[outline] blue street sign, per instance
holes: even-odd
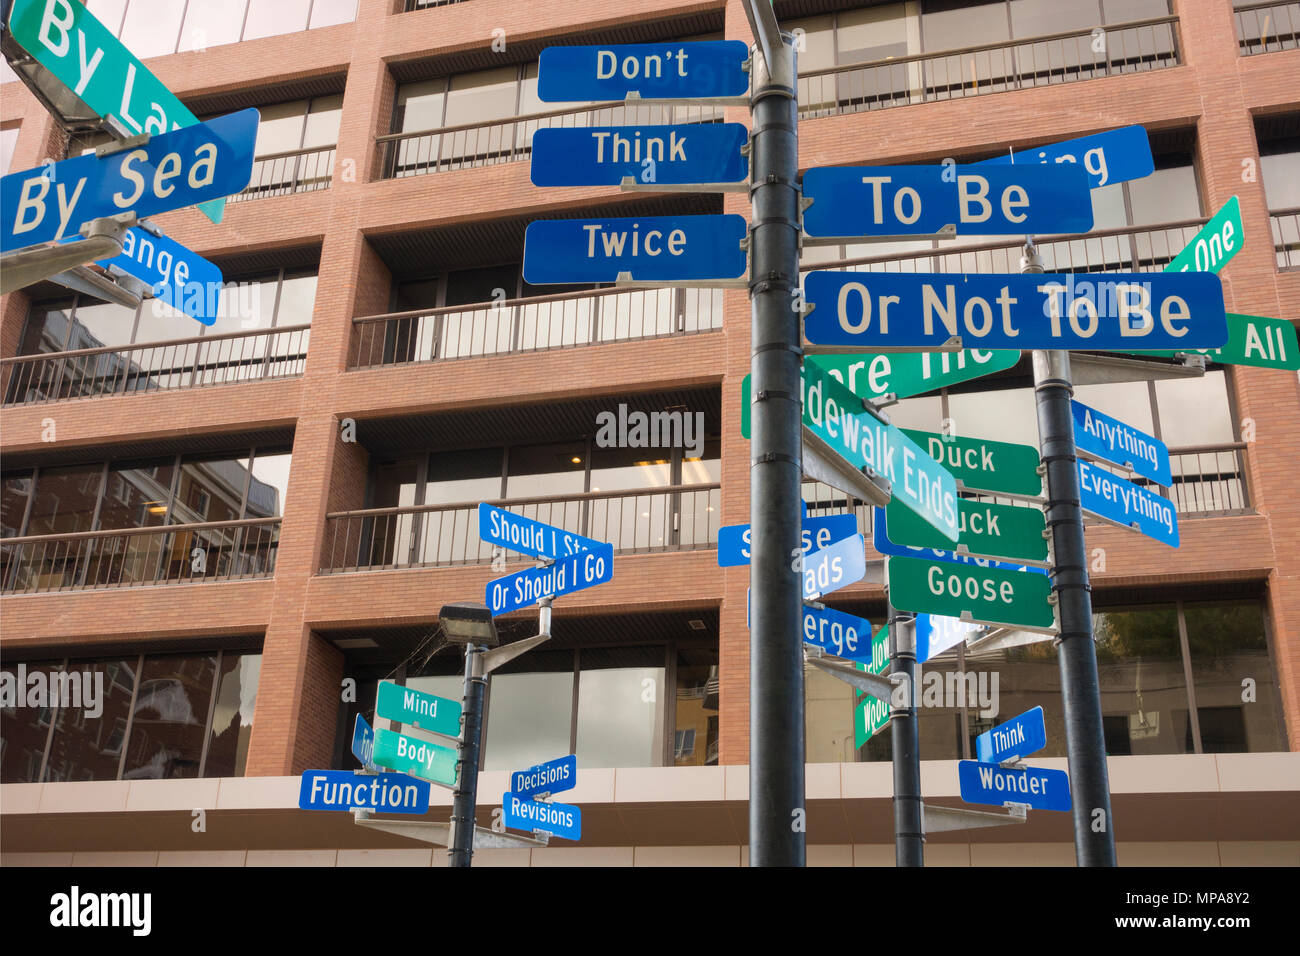
[[[1147,536],[1175,548],[1179,547],[1180,541],[1176,508],[1170,500],[1104,470],[1090,465],[1085,460],[1078,460],[1081,505],[1083,509],[1107,521],[1137,530]]]
[[[581,835],[581,809],[576,805],[542,802],[507,791],[502,798],[504,824],[508,827],[529,831],[541,830],[569,840],[579,840]]]
[[[827,652],[835,656],[868,664],[873,663],[872,626],[868,620],[827,607],[818,608],[804,604],[803,609],[801,633],[804,641],[821,647]],[[751,628],[751,589],[747,589],[747,607],[746,626]]]
[[[1076,446],[1107,461],[1129,467],[1138,474],[1164,487],[1170,487],[1172,483],[1171,465],[1167,446],[1162,441],[1112,417],[1103,414],[1076,400],[1071,400]]]
[[[817,238],[923,236],[949,229],[953,235],[987,235],[1049,233],[1087,233],[1093,226],[1093,210],[1086,172],[1079,166],[968,166],[920,165],[916,166],[881,166],[821,167],[808,170],[803,177],[804,197],[811,202],[803,217],[806,236]]]
[[[1016,758],[1023,758],[1044,748],[1047,744],[1043,708],[1038,706],[977,736],[976,741],[976,758],[979,762],[996,764]]]
[[[805,556],[857,532],[857,519],[852,513],[811,518],[804,517],[802,521],[802,546]],[[751,563],[751,524],[720,527],[718,531],[718,563],[720,567],[747,565]]]
[[[1044,146],[1036,147],[989,159],[975,165],[1079,164],[1083,166],[1089,177],[1089,185],[1094,188],[1144,177],[1153,174],[1154,164],[1146,130],[1142,126],[1134,125]]]
[[[698,100],[745,98],[749,90],[749,75],[744,65],[749,58],[748,46],[740,40],[587,46],[563,46],[543,48],[539,61],[538,98],[544,102],[622,101],[635,92],[641,100],[687,99]]]
[[[569,556],[601,547],[603,543],[484,503],[478,505],[479,537],[483,540],[527,555],[553,559]]]
[[[373,763],[374,741],[375,737],[373,729],[361,714],[357,714],[354,724],[354,732],[351,745],[351,752],[364,768],[373,772],[379,769]]]
[[[875,507],[872,534],[874,548],[882,555],[944,561],[981,567],[1008,570],[1028,571],[1044,574],[1049,573],[1045,568],[956,553],[948,550],[897,544],[889,538],[887,525],[886,510],[881,507]]]
[[[130,228],[124,238],[122,255],[96,262],[105,269],[113,265],[149,285],[155,297],[205,325],[213,325],[218,313],[224,275],[217,266],[170,238],[138,228]]]
[[[1152,273],[1092,275],[1052,274],[959,275],[813,271],[804,280],[805,301],[814,309],[805,319],[806,338],[814,344],[855,346],[865,351],[935,349],[957,336],[962,348],[1095,350],[1221,347],[1229,339],[1221,282],[1213,273]]]
[[[533,133],[530,175],[535,186],[619,186],[626,176],[638,183],[668,185],[731,184],[748,179],[748,159],[741,149],[748,144],[749,130],[741,124],[692,124],[616,127],[544,128]]]
[[[518,797],[530,797],[539,794],[553,794],[573,789],[577,782],[577,763],[575,754],[563,757],[536,765],[525,770],[512,772],[511,778],[510,793]]]
[[[923,612],[915,614],[915,638],[917,663],[921,664],[962,643],[969,637],[983,630],[983,626],[963,621],[957,618]]]
[[[803,558],[803,597],[807,599],[832,592],[862,579],[865,575],[865,541],[860,533],[830,545]]]
[[[607,582],[612,579],[613,545],[605,542],[592,549],[559,559],[548,567],[526,569],[489,582],[485,590],[485,602],[495,616],[534,604],[543,597],[563,595]]]
[[[259,113],[250,109],[152,137],[146,145],[101,157],[89,154],[2,177],[0,187],[0,252],[57,240],[76,234],[83,222],[133,211],[138,218],[161,213],[241,192],[250,180]]]
[[[534,221],[526,228],[523,267],[524,281],[534,285],[590,283],[613,283],[623,277],[633,281],[660,282],[734,279],[745,275],[747,254],[741,245],[748,228],[743,215],[710,215]]]
[[[995,764],[964,760],[959,762],[959,784],[961,797],[965,802],[1001,806],[1011,803],[1025,804],[1035,809],[1066,811],[1072,809],[1068,775],[1063,771],[1038,768],[1005,769]]]
[[[426,814],[429,808],[431,783],[400,773],[356,774],[350,771],[328,770],[307,770],[302,774],[298,807],[305,810],[350,811],[355,808],[367,808],[379,813]]]

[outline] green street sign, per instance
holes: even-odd
[[[873,398],[892,393],[901,399],[914,396],[1014,367],[1022,354],[1017,350],[962,350],[958,352],[865,353],[842,355],[810,355],[805,358],[805,364],[812,364],[829,374],[860,397]]]
[[[1036,447],[990,440],[946,436],[932,432],[904,429],[905,433],[948,470],[965,489],[1018,496],[1036,497],[1042,494],[1042,478],[1037,472],[1041,455]]]
[[[1179,354],[1204,354],[1213,362],[1286,370],[1300,370],[1300,353],[1295,326],[1287,320],[1228,313],[1227,317],[1229,336],[1228,342],[1222,348],[1205,350],[1194,349],[1153,351],[1132,354],[1152,355],[1172,358]]]
[[[421,730],[451,737],[459,737],[462,703],[416,690],[400,686],[390,681],[381,681],[378,686],[376,715],[405,725],[409,725]]]
[[[891,481],[893,498],[946,535],[950,544],[957,539],[956,483],[951,475],[900,429],[882,422],[863,408],[863,400],[820,369],[809,364],[801,373],[801,392],[803,423],[853,466],[871,470]],[[743,410],[750,407],[750,375],[742,380],[741,399]],[[742,435],[748,439],[748,418],[746,414],[742,419]]]
[[[426,780],[448,787],[456,787],[458,755],[456,750],[434,744],[422,739],[376,727],[372,759],[374,765],[396,771],[409,773]]]
[[[870,739],[887,725],[890,719],[890,702],[859,691],[854,720],[855,748],[860,748]],[[872,660],[870,666],[859,664],[858,669],[878,676],[884,674],[890,663],[888,655],[888,626],[886,624],[872,638]]]
[[[1049,602],[1051,588],[1048,575],[1035,572],[997,569],[971,564],[897,557],[888,557],[887,562],[887,592],[891,606],[916,613],[927,612],[983,624],[1010,626],[1055,634],[1053,606]]]
[[[958,499],[959,538],[955,549],[940,535],[905,509],[896,507],[892,502],[885,507],[888,539],[895,544],[955,551],[981,557],[1046,567],[1048,554],[1045,517],[1041,508],[989,503],[967,499]]]
[[[9,26],[15,40],[96,114],[116,119],[129,134],[151,133],[155,135],[198,124],[198,119],[104,26],[82,4],[64,0],[14,0]],[[202,203],[197,207],[215,223],[221,222],[225,199],[217,199]]]
[[[1190,271],[1218,273],[1235,255],[1244,244],[1244,233],[1238,198],[1234,195],[1202,228],[1187,246],[1165,267],[1164,272],[1185,272]]]

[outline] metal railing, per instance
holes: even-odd
[[[396,178],[518,161],[530,156],[533,135],[539,129],[634,125],[649,125],[721,122],[724,109],[715,106],[609,103],[576,110],[572,108],[427,130],[394,133],[376,137],[381,152],[381,178]]]
[[[8,538],[0,539],[0,580],[4,593],[32,593],[118,587],[222,581],[270,577],[274,573],[281,519],[277,517]]]
[[[321,190],[330,187],[334,166],[336,146],[282,152],[255,158],[249,184],[241,193],[228,197],[228,203]]]
[[[403,12],[411,12],[436,7],[445,6],[461,2],[465,2],[465,0],[405,0],[404,5]]]
[[[1300,48],[1300,2],[1262,2],[1238,6],[1234,10],[1240,55],[1246,56]]]
[[[1283,270],[1300,268],[1300,207],[1270,211],[1270,221],[1276,255],[1278,269]]]
[[[722,291],[715,289],[622,289],[612,288],[354,318],[354,333],[348,368],[364,368],[543,350],[698,333],[722,328]]]
[[[1036,242],[1047,272],[1160,272],[1191,240],[1207,220],[1198,218],[1167,223],[1096,230],[1078,238],[1037,237]],[[836,260],[820,263],[804,261],[801,270],[846,270],[915,273],[1018,273],[1023,242],[1000,241],[965,245],[949,240],[919,240],[912,242],[890,244],[918,247],[900,252]]]
[[[720,487],[719,483],[497,501],[492,503],[514,513],[612,544],[616,553],[638,553],[715,548],[720,514]],[[321,573],[400,568],[486,564],[492,562],[494,546],[478,538],[478,502],[381,508],[327,514]],[[510,561],[520,560],[513,552],[506,552]]]
[[[127,394],[293,377],[303,374],[311,326],[307,324],[151,343],[19,356],[0,360],[0,373],[5,379],[4,405],[40,404],[89,397]]]
[[[1086,29],[854,64],[847,64],[809,72],[798,77],[799,116],[809,118],[974,96],[1179,65],[1177,17],[1167,16],[1114,24],[1101,29]]]

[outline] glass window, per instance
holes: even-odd
[[[1170,12],[1169,0],[1102,0],[1104,16],[1107,24],[1112,24],[1167,16]]]
[[[32,486],[32,471],[5,474],[0,481],[0,537],[12,537],[20,535]]]
[[[1131,181],[1129,186],[1133,226],[1196,218],[1202,214],[1194,167],[1185,160],[1171,161],[1158,157],[1156,171],[1150,176]]]
[[[311,324],[313,316],[318,277],[314,272],[297,275],[287,275],[281,284],[275,320],[275,326],[287,326]]]
[[[539,650],[506,665],[490,678],[486,743],[483,766],[485,770],[514,770],[571,753],[574,665],[573,652],[568,650]],[[522,672],[518,669],[525,661],[529,671]]]
[[[592,452],[591,491],[595,492],[666,487],[671,484],[671,464],[672,450],[668,448],[647,448],[593,447]]]
[[[514,299],[517,295],[520,267],[519,263],[500,266],[449,272],[446,278],[445,306],[487,303],[500,300],[499,291],[504,293],[504,299]]]
[[[1038,706],[1043,706],[1048,745],[1036,755],[1046,757],[1066,756],[1065,727],[1061,704],[1060,675],[1057,650],[1049,638],[1034,643],[1000,650],[974,652],[964,650],[966,670],[980,674],[997,675],[998,705],[996,714],[981,714],[977,708],[969,708],[967,714],[970,757],[974,758],[976,751],[974,738],[1009,718]],[[954,648],[942,657],[957,656]]]
[[[170,497],[174,466],[173,459],[167,458],[141,462],[121,462],[112,464],[109,469],[106,492],[99,516],[98,530],[161,526],[163,525]]]
[[[916,3],[896,3],[865,9],[846,10],[839,13],[836,28],[837,59],[840,64],[875,61],[906,56],[920,52],[919,20],[916,15]]]
[[[219,454],[218,456],[187,456],[183,459],[170,523],[175,524],[213,522],[235,520],[241,518],[241,508],[248,475],[248,460]]]
[[[576,756],[581,767],[641,767],[662,765],[665,694],[665,652],[662,646],[630,648],[588,648],[580,650]]]
[[[426,492],[424,498],[425,504],[446,504],[499,499],[502,495],[502,449],[498,447],[463,451],[434,453],[430,456]]]
[[[88,0],[85,7],[115,36],[120,36],[124,16],[128,0]]]
[[[1184,611],[1203,752],[1282,752],[1288,749],[1278,679],[1268,650],[1263,605],[1257,601],[1184,605]]]
[[[804,666],[805,690],[805,758],[808,763],[854,762],[855,758],[854,720],[856,696],[852,686],[816,668]]]
[[[1032,387],[954,393],[949,396],[949,413],[958,437],[976,437],[1022,444],[1038,445],[1038,433],[1035,401]]]
[[[301,146],[308,101],[300,100],[260,107],[259,112],[261,119],[257,130],[255,152],[257,157],[296,150]]]
[[[1176,611],[1172,605],[1129,610],[1108,610],[1093,615],[1106,746],[1108,755],[1191,753],[1188,703]]]
[[[251,736],[262,655],[258,653],[227,652],[222,654],[218,682],[217,695],[210,732],[208,750],[204,770],[204,777],[244,776],[248,747]]]
[[[135,322],[135,310],[112,303],[99,303],[82,297],[78,302],[70,335],[65,347],[68,351],[130,344],[132,337]]]
[[[40,780],[39,774],[46,747],[53,712],[50,706],[27,706],[34,702],[30,692],[44,679],[47,689],[50,676],[57,671],[60,665],[56,663],[33,662],[25,664],[21,674],[25,682],[19,683],[20,672],[17,665],[6,665],[0,668],[7,680],[13,680],[16,694],[15,706],[6,706],[0,709],[0,783],[34,783]],[[42,675],[33,681],[34,675]]]
[[[205,738],[217,660],[216,654],[189,654],[151,657],[145,659],[134,707],[122,779],[173,779],[198,777]]]
[[[142,60],[156,56],[170,54],[176,50],[177,42],[185,5],[171,0],[129,0],[120,38],[125,46],[138,58]]]
[[[355,19],[357,0],[314,0],[311,10],[309,28],[315,28],[351,22]]]
[[[244,40],[273,36],[304,30],[308,25],[308,15],[312,0],[250,0],[243,35]]]
[[[506,494],[511,498],[527,498],[579,494],[584,491],[586,442],[577,441],[536,445],[513,446],[509,450]]]
[[[1098,6],[1096,0],[1010,0],[1010,9],[1013,37],[1024,38],[1047,35],[1096,26],[1098,21]]]
[[[1300,136],[1260,142],[1260,173],[1263,181],[1268,207],[1272,210],[1291,209],[1300,206]]]
[[[312,98],[307,114],[302,146],[305,148],[333,146],[337,144],[343,97],[341,93],[336,95]]]
[[[91,531],[96,504],[100,493],[102,465],[94,464],[40,469],[27,534],[42,535]]]
[[[454,76],[450,80],[444,125],[450,127],[471,124],[480,124],[514,116],[517,104],[519,71],[515,65]]]
[[[798,51],[798,70],[801,75],[835,66],[834,16],[829,14],[796,20],[784,28],[792,31],[803,30],[803,46]]]
[[[203,2],[190,2],[186,8],[185,19],[182,27],[178,51],[204,50],[209,47],[237,42],[240,38],[247,0],[223,0],[219,3]]]
[[[98,707],[60,707],[55,714],[55,727],[44,778],[48,782],[76,780],[113,780],[117,777],[131,709],[131,700],[136,681],[138,657],[72,663],[66,671],[81,675],[83,687],[88,679],[96,688],[96,695],[101,698]]]
[[[278,517],[282,515],[289,477],[292,456],[288,451],[264,450],[259,449],[254,460],[243,517],[247,518],[262,517]]]
[[[0,175],[4,175],[9,172],[19,133],[19,127],[16,126],[0,130]]]
[[[403,85],[398,92],[396,114],[399,124],[396,132],[411,132],[438,128],[444,125],[443,116],[446,82],[445,78]]]
[[[1157,403],[1160,411],[1161,439],[1171,448],[1183,446],[1230,443],[1235,441],[1231,408],[1228,398],[1226,380],[1223,370],[1210,370],[1203,377],[1155,381]]]
[[[674,762],[676,766],[716,765],[718,760],[719,687],[718,680],[718,650],[716,646],[678,647],[676,670],[675,731]],[[689,734],[690,746],[686,747],[686,738]]]

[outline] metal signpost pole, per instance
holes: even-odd
[[[471,643],[465,646],[465,667],[462,727],[458,764],[459,769],[451,819],[452,841],[449,853],[449,867],[470,867],[474,842],[477,787],[484,693],[486,682],[483,664],[484,646]]]
[[[751,523],[753,532],[750,726],[751,730],[749,828],[751,866],[801,866],[805,864],[805,747],[802,621],[802,575],[791,566],[801,554],[802,410],[800,389],[801,329],[796,297],[799,286],[799,190],[797,180],[797,113],[793,37],[780,34],[766,0],[747,0],[746,7],[757,43],[752,54],[752,146],[751,227],[752,411]]]
[[[1071,403],[1073,389],[1068,351],[1036,350],[1032,355],[1042,460],[1046,473],[1046,522],[1051,534],[1053,564],[1051,572],[1059,617],[1059,657],[1077,862],[1081,866],[1115,866],[1116,861],[1093,629],[1090,589]],[[1021,262],[1021,273],[1043,273],[1043,261],[1028,236]]]
[[[924,866],[923,847],[924,842],[916,688],[917,665],[914,614],[898,611],[890,604],[888,612],[891,670],[891,676],[903,675],[902,685],[907,696],[905,708],[890,707],[894,795],[893,801],[897,866]]]

